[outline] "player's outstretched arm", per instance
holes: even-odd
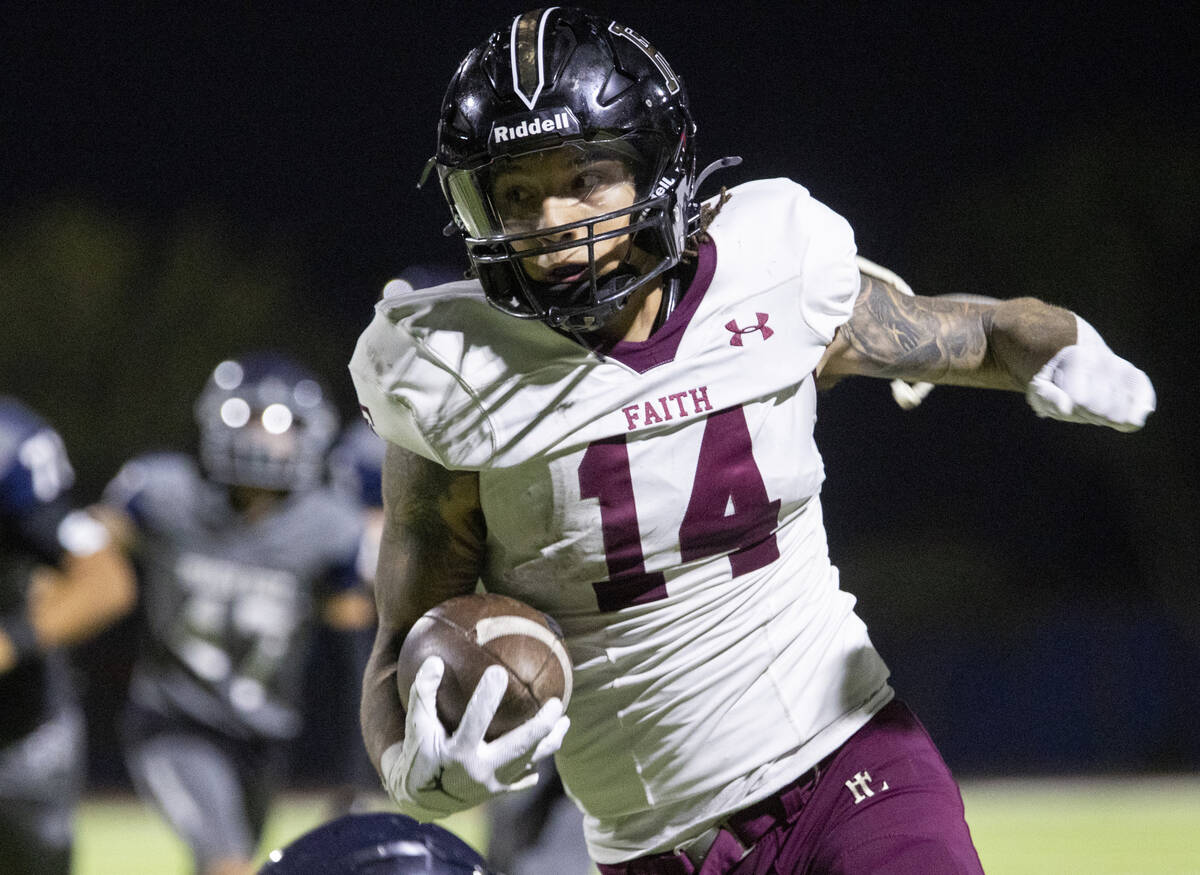
[[[46,646],[71,646],[92,637],[128,613],[133,608],[136,598],[136,587],[133,569],[125,555],[116,546],[108,545],[84,555],[66,554],[60,569],[42,568],[34,577],[34,584],[30,594],[30,612],[40,641]]]
[[[137,599],[134,569],[121,548],[111,540],[102,524],[84,511],[74,511],[59,527],[60,533],[69,532],[73,548],[64,551],[57,566],[41,565],[32,572],[28,600],[28,616],[23,618],[21,625],[26,632],[23,647],[19,648],[10,641],[4,629],[0,629],[0,675],[9,670],[18,662],[21,649],[40,650],[77,644],[95,635],[129,613]]]
[[[863,273],[861,290],[850,319],[840,327],[817,369],[819,381],[825,386],[844,376],[859,375],[924,382],[1022,391],[1037,414],[1064,420],[1106,425],[1126,432],[1140,428],[1156,403],[1152,385],[1144,373],[1111,351],[1093,328],[1070,311],[1029,298],[990,302],[906,295],[890,283]]]

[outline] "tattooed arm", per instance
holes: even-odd
[[[1076,318],[1070,311],[1029,298],[990,302],[956,300],[906,295],[889,282],[863,274],[861,290],[849,320],[841,326],[817,367],[819,386],[828,387],[844,376],[860,375],[947,384],[1025,391],[1032,378],[1060,349],[1076,342]]]
[[[378,619],[378,631],[364,677],[360,716],[366,749],[377,770],[384,750],[404,737],[405,718],[396,683],[396,660],[405,635],[419,616],[432,606],[453,596],[473,591],[480,571],[485,541],[485,527],[479,502],[478,473],[451,471],[394,445],[389,445],[384,465],[383,482],[385,517],[375,588]]]

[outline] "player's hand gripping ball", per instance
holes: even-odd
[[[489,742],[534,716],[545,701],[558,697],[566,709],[572,690],[571,664],[557,624],[543,613],[518,600],[497,594],[487,593],[454,597],[433,607],[418,619],[403,642],[397,662],[397,682],[403,706],[408,710],[408,697],[418,669],[429,656],[441,657],[446,668],[437,693],[437,714],[449,733],[454,731],[485,669],[494,664],[504,667],[508,674],[508,687],[484,738]]]

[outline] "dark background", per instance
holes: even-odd
[[[823,398],[818,428],[829,475],[825,497],[832,553],[891,667],[898,690],[924,717],[953,767],[966,774],[1200,769],[1200,614],[1193,281],[1200,234],[1197,14],[1167,4],[875,3],[620,3],[597,7],[645,34],[685,78],[699,124],[701,162],[737,153],[745,162],[708,185],[790,175],[852,222],[863,254],[896,270],[921,293],[973,292],[1004,297],[1034,295],[1078,310],[1156,382],[1160,409],[1139,435],[1038,420],[1018,395],[939,387],[915,412],[899,411],[882,381],[849,381]],[[439,234],[448,217],[436,187],[417,191],[445,84],[464,53],[523,7],[507,3],[199,4],[93,4],[85,10],[9,1],[0,13],[0,390],[22,395],[60,427],[78,471],[80,497],[92,500],[123,459],[150,448],[193,445],[192,402],[212,364],[231,352],[271,346],[296,353],[327,376],[347,417],[355,408],[344,366],[383,283],[406,265],[461,259],[460,243]],[[96,782],[121,781],[111,744],[111,711],[121,692],[131,626],[127,622],[85,648]],[[327,727],[317,724],[301,746],[318,752]]]

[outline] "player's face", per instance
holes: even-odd
[[[547,235],[521,238],[512,243],[518,252],[576,240],[585,241],[590,236],[600,235],[629,225],[629,215],[618,216],[594,224],[564,229],[560,228],[632,206],[637,195],[632,172],[621,158],[595,150],[566,147],[519,157],[506,163],[493,179],[491,196],[506,234],[525,234],[546,228]],[[566,283],[581,279],[589,267],[589,249],[583,245],[542,253],[522,259],[522,265],[532,280],[545,283]],[[627,234],[597,241],[592,246],[598,274],[611,273],[629,254],[631,240]]]
[[[297,436],[294,429],[288,429],[280,432],[262,426],[256,423],[252,423],[246,426],[246,439],[252,443],[264,457],[273,462],[283,462],[293,457],[297,450]]]
[[[242,462],[248,464],[256,464],[265,468],[274,468],[284,465],[296,456],[298,448],[298,437],[293,427],[282,431],[264,427],[261,422],[253,420],[240,429],[235,438],[238,458]]]
[[[244,459],[256,459],[258,464],[264,468],[284,465],[295,456],[297,448],[297,437],[293,428],[280,433],[268,429],[256,422],[246,425],[240,437],[239,455]],[[233,505],[248,518],[252,520],[268,514],[286,492],[280,489],[245,485],[230,486]]]

